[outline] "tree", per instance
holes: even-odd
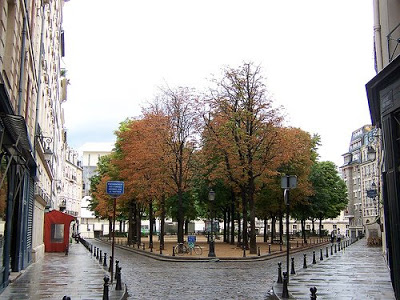
[[[346,183],[338,176],[337,168],[333,162],[327,161],[322,162],[316,162],[311,169],[310,179],[313,185],[314,195],[310,197],[310,200],[312,207],[313,216],[319,219],[320,223],[320,235],[322,235],[322,220],[326,218],[336,218],[347,205],[348,201]]]
[[[167,118],[167,124],[165,134],[160,141],[165,146],[164,151],[165,155],[164,164],[168,175],[172,182],[170,186],[177,195],[177,205],[178,235],[178,243],[184,243],[184,233],[183,229],[184,221],[184,194],[190,186],[193,174],[193,155],[197,144],[196,135],[196,128],[195,95],[190,89],[181,87],[176,89],[165,88],[160,97],[162,108]]]
[[[243,240],[247,248],[247,212],[250,211],[250,253],[257,253],[255,226],[255,193],[262,183],[262,178],[274,171],[285,158],[285,153],[280,150],[281,137],[277,128],[281,126],[282,118],[278,109],[273,108],[271,99],[268,95],[261,72],[261,68],[250,63],[246,63],[237,69],[227,68],[223,70],[223,78],[216,82],[216,88],[211,90],[203,106],[210,109],[204,112],[203,117],[205,122],[206,138],[213,141],[225,163],[224,167],[228,178],[239,190],[242,201],[243,221]]]

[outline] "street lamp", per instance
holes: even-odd
[[[209,252],[208,257],[216,257],[214,246],[213,227],[213,212],[214,208],[213,205],[215,198],[215,193],[211,188],[210,192],[209,190],[208,199],[211,204],[211,238],[209,241]]]

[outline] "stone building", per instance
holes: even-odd
[[[0,292],[8,285],[10,272],[19,272],[44,255],[43,228],[45,209],[59,209],[57,186],[62,181],[64,160],[62,150],[66,143],[62,104],[66,99],[66,90],[68,82],[61,58],[64,54],[62,22],[62,8],[65,0],[5,0],[0,2]]]
[[[379,200],[379,195],[377,192],[380,188],[381,183],[380,176],[379,159],[371,158],[371,152],[379,153],[380,144],[376,141],[380,131],[370,125],[366,125],[352,132],[349,148],[349,152],[343,154],[344,159],[344,163],[341,167],[342,175],[347,187],[349,200],[348,205],[345,211],[345,216],[349,221],[349,233],[351,238],[361,237],[365,235],[368,238],[376,238],[376,242],[380,244],[382,236],[380,226],[381,220],[382,206]]]
[[[386,255],[396,298],[400,298],[400,207],[399,203],[400,195],[400,111],[400,46],[400,0],[373,0],[374,20],[374,32],[375,66],[377,75],[366,84],[368,102],[373,125],[381,129],[382,134],[377,138],[382,145],[382,174],[381,178],[382,186],[380,193],[383,203],[384,210],[383,227],[385,239],[383,249]]]

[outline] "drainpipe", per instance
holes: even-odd
[[[27,22],[26,3],[24,0],[24,14],[23,25],[22,38],[21,53],[20,58],[21,62],[20,67],[20,71],[18,87],[18,115],[21,115],[21,109],[23,88],[25,74],[24,70],[25,64],[25,52],[26,42]]]
[[[40,44],[39,59],[39,63],[37,75],[38,85],[36,104],[35,126],[35,130],[33,148],[33,155],[35,160],[36,158],[36,140],[38,132],[39,120],[40,101],[41,95],[41,87],[42,77],[41,79],[42,71],[42,56],[44,52],[44,48],[43,41],[44,35],[45,13],[45,3],[43,3],[42,6],[42,16],[41,33]]]
[[[379,0],[373,0],[374,25],[374,35],[376,63],[376,72],[379,73],[383,68],[382,49],[381,30],[380,19],[379,4]]]

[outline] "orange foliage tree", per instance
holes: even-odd
[[[255,225],[256,212],[255,207],[256,194],[269,178],[276,175],[279,166],[289,161],[291,156],[285,147],[289,145],[288,138],[285,131],[281,130],[283,118],[279,110],[272,106],[273,102],[266,89],[260,68],[250,63],[246,63],[237,69],[227,68],[223,70],[223,79],[216,81],[217,85],[206,98],[204,106],[210,110],[203,112],[205,124],[205,138],[208,143],[214,146],[212,151],[218,151],[227,177],[239,190],[242,201],[243,225],[243,242],[248,248],[247,227],[247,215],[249,211],[250,235],[250,253],[257,253]]]

